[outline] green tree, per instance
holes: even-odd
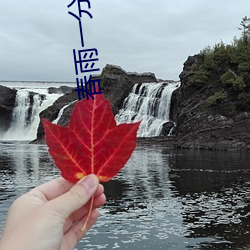
[[[207,99],[207,105],[210,106],[215,106],[219,104],[225,99],[227,98],[228,94],[224,91],[223,90],[215,93]]]
[[[245,17],[243,17],[241,22],[240,25],[242,27],[238,27],[238,29],[242,31],[242,36],[245,43],[249,42],[248,41],[248,39],[250,35],[250,17],[249,19],[246,15]]]

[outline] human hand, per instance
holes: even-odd
[[[81,180],[75,185],[67,181],[61,177],[44,184],[33,189],[15,200],[9,210],[0,245],[0,250],[72,250],[77,243],[91,226],[95,223],[99,215],[97,208],[105,204],[106,199],[103,186],[99,184],[98,178],[92,174]],[[93,195],[94,197],[93,209],[84,232],[80,230],[84,225],[89,209],[89,201]]]

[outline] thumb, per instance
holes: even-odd
[[[98,178],[95,175],[91,174],[82,179],[76,184],[66,193],[62,195],[51,201],[50,202],[50,208],[54,211],[56,211],[59,215],[65,219],[67,219],[71,213],[72,213],[80,208],[87,203],[94,194],[97,189],[99,182]]]

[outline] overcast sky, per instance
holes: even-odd
[[[0,0],[0,80],[30,80],[75,81],[76,76],[74,67],[73,50],[97,48],[99,55],[98,65],[101,69],[107,64],[117,64],[127,71],[146,72],[154,72],[157,78],[178,80],[178,77],[182,70],[183,64],[189,55],[194,55],[208,45],[212,46],[222,40],[227,43],[231,43],[234,36],[240,37],[240,31],[236,29],[244,16],[250,16],[250,0],[244,0],[106,0],[90,0],[91,9],[87,9],[87,3],[81,3],[82,9],[88,11],[92,14],[93,20],[84,13],[82,19],[82,27],[84,35],[85,47],[81,47],[79,26],[77,19],[68,14],[68,10],[78,15],[77,2],[70,8],[66,8],[72,0]]]

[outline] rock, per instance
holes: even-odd
[[[0,132],[4,132],[10,127],[12,119],[12,114],[15,107],[15,102],[16,94],[17,90],[13,89],[3,86],[0,85],[0,128]]]
[[[30,91],[29,94],[29,101],[30,105],[28,111],[28,116],[26,117],[27,119],[26,121],[28,125],[29,124],[31,123],[32,111],[33,111],[34,97],[35,95],[39,95],[40,97],[40,105],[43,102],[46,97],[46,95],[37,93],[35,92]]]
[[[102,71],[101,75],[93,75],[92,80],[101,79],[101,89],[107,99],[108,98],[110,100],[111,104],[114,114],[118,113],[119,110],[122,106],[124,99],[127,97],[135,83],[150,82],[157,82],[156,76],[152,73],[144,73],[140,74],[136,73],[128,73],[119,66],[111,65],[107,64]],[[45,118],[50,121],[52,121],[56,119],[61,108],[73,101],[78,99],[78,92],[71,88],[71,92],[66,93],[65,95],[61,97],[51,106],[45,110],[40,114],[40,118]],[[64,126],[68,125],[70,116],[73,110],[74,104],[73,104],[64,110],[63,116],[60,119],[58,124]],[[37,134],[37,139],[44,138],[44,133],[42,123],[40,122]],[[50,88],[50,91],[57,91],[57,90]],[[59,88],[62,89],[62,87]]]
[[[48,93],[51,94],[60,94],[71,93],[74,89],[74,88],[66,86],[60,86],[59,88],[53,87],[48,88]]]
[[[235,117],[235,121],[241,121],[249,118],[250,117],[250,113],[246,112],[243,112],[239,114]]]
[[[40,119],[44,118],[50,121],[52,121],[56,119],[57,118],[60,111],[63,107],[71,102],[78,100],[78,96],[77,91],[72,90],[71,93],[67,93],[56,100],[53,105],[49,107],[40,113]],[[68,108],[64,110],[64,114],[62,117],[62,119],[60,119],[58,124],[64,126],[68,125],[70,115],[74,106],[74,104],[73,104],[68,107]],[[44,132],[42,124],[42,122],[40,122],[37,132],[37,139],[43,138],[44,136]]]
[[[198,86],[190,83],[190,73],[189,71],[193,64],[197,65],[193,68],[198,68],[203,62],[202,56],[196,55],[188,58],[184,65],[183,71],[180,75],[181,87],[173,93],[173,109],[175,110],[177,122],[177,128],[176,147],[197,149],[230,150],[240,150],[250,148],[250,141],[248,140],[250,132],[250,126],[249,105],[243,105],[239,106],[235,97],[229,94],[215,105],[208,105],[208,101],[211,96],[222,91],[223,89],[220,78],[222,73],[219,68],[217,73],[210,73],[207,81]],[[247,96],[246,103],[250,103],[250,97],[247,91]]]
[[[189,77],[190,77],[188,73],[193,64],[199,65],[203,63],[203,57],[197,54],[193,56],[189,56],[185,62],[184,61],[184,66],[183,70],[179,76],[179,77],[181,80],[183,91],[188,85],[189,81]]]
[[[152,73],[143,73],[139,74],[134,72],[131,73],[127,72],[118,66],[107,64],[104,68],[100,76],[101,82],[101,88],[106,98],[110,100],[111,104],[114,114],[117,114],[121,108],[124,100],[130,93],[134,84],[138,83],[149,82],[157,82],[156,76]]]
[[[173,122],[167,122],[163,124],[162,130],[160,134],[160,136],[168,136],[171,130],[175,125]]]
[[[175,122],[177,121],[177,117],[179,105],[180,105],[179,100],[181,100],[181,90],[183,89],[179,88],[175,90],[172,94],[170,110],[169,119]]]

